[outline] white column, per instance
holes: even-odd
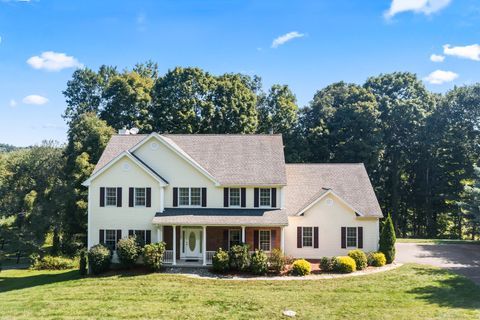
[[[160,226],[160,233],[161,231],[160,236],[160,241],[162,241],[163,243],[164,239],[164,226],[162,226],[164,225]]]
[[[242,236],[241,234],[242,238],[242,243],[245,243],[246,242],[245,231],[245,226],[241,226],[242,230]]]
[[[285,227],[281,227],[281,250],[284,254],[285,252]]]
[[[206,250],[207,252],[206,245],[206,226],[203,226],[203,234],[202,238],[203,260],[203,266],[206,266]]]
[[[157,242],[159,243],[161,242],[161,238],[160,231],[161,226],[157,226]]]
[[[160,189],[160,212],[163,212],[164,210],[164,187],[161,186]]]
[[[172,235],[173,233],[173,245],[172,243],[173,251],[173,260],[172,265],[176,265],[176,226],[174,225],[172,226],[173,230]]]

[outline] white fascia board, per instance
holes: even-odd
[[[330,194],[334,195],[337,198],[350,209],[361,216],[362,217],[365,215],[353,207],[346,201],[332,190],[331,189],[321,195],[315,200],[299,211],[296,215],[299,216],[304,213],[325,197]]]

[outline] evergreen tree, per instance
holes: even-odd
[[[395,247],[396,237],[394,228],[392,220],[389,214],[383,224],[380,235],[379,251],[385,254],[386,260],[388,264],[392,263],[395,259]]]

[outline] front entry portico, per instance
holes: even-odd
[[[203,256],[203,227],[196,227],[184,226],[186,227],[181,227],[181,231],[180,238],[181,247],[180,258],[183,259],[200,260]]]

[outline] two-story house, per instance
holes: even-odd
[[[378,250],[379,223],[382,213],[368,176],[363,164],[285,164],[282,135],[181,135],[153,133],[149,135],[118,134],[112,137],[91,176],[84,184],[89,189],[88,214],[88,248],[100,242],[114,250],[119,239],[135,234],[146,243],[164,241],[166,246],[165,262],[173,265],[192,262],[209,265],[214,252],[220,247],[226,249],[236,244],[247,243],[251,249],[261,249],[267,252],[279,247],[286,255],[316,260],[323,256],[343,255],[353,248],[361,248],[366,251]]]

